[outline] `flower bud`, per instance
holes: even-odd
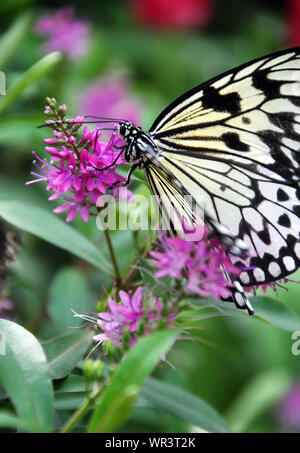
[[[46,123],[44,124],[50,127],[55,128],[57,124],[57,122],[53,120],[47,120],[43,123]]]
[[[57,139],[55,138],[48,138],[43,140],[46,144],[53,145],[57,143]]]
[[[96,310],[98,313],[105,312],[107,309],[107,303],[106,301],[102,301],[100,299],[97,303]]]
[[[106,353],[108,360],[109,360],[113,359],[115,352],[115,347],[112,340],[109,340],[105,342],[105,347]]]
[[[67,109],[66,104],[64,104],[58,107],[58,111],[63,113],[66,112]]]
[[[83,365],[83,373],[85,377],[89,380],[92,380],[93,378],[93,372],[94,368],[93,363],[94,361],[91,359],[89,359],[85,361]]]
[[[79,129],[81,128],[82,124],[80,121],[79,123],[75,124],[69,129],[70,133],[71,134],[76,136]]]
[[[98,360],[95,360],[89,359],[84,362],[83,369],[83,373],[85,377],[89,380],[94,380],[99,381],[103,379],[103,377],[104,365],[102,361]]]
[[[44,111],[44,115],[51,116],[51,117],[53,116],[53,112],[51,108],[48,106],[46,106]]]

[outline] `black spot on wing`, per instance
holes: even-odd
[[[290,220],[287,214],[283,214],[279,217],[278,221],[279,225],[289,228],[290,228],[291,224]]]
[[[300,167],[294,162],[298,160],[296,160],[295,155],[298,153],[293,153],[291,158],[282,152],[282,146],[281,142],[282,134],[277,133],[273,131],[265,130],[260,133],[259,135],[262,141],[269,147],[271,156],[274,158],[275,164],[269,165],[270,169],[278,173],[287,181],[292,181],[294,175],[300,176]],[[285,132],[290,138],[290,131]]]
[[[222,134],[221,139],[223,140],[227,147],[238,151],[247,151],[249,150],[249,146],[241,141],[239,136],[237,133],[230,132]]]
[[[248,117],[243,116],[242,118],[242,122],[245,124],[250,124],[251,123],[251,119]]]
[[[270,245],[271,243],[271,241],[269,231],[267,227],[265,227],[264,230],[259,231],[257,234],[260,239],[265,243],[263,244]]]
[[[257,89],[262,91],[268,99],[273,99],[279,97],[281,97],[280,92],[280,88],[282,84],[282,82],[277,80],[270,79],[266,76],[269,72],[268,68],[265,70],[261,70],[254,73],[253,72],[252,78],[253,86]]]
[[[293,207],[293,211],[300,219],[300,205],[294,205]]]
[[[289,199],[289,196],[287,194],[283,189],[279,188],[277,192],[277,200],[281,202],[286,201],[290,200]]]
[[[215,88],[211,86],[207,86],[203,91],[202,104],[205,109],[212,109],[218,112],[227,112],[233,115],[240,113],[241,109],[240,103],[241,99],[237,92],[230,93],[225,95],[221,95]]]

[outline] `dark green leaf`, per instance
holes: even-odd
[[[2,410],[4,411],[0,411],[0,428],[13,428],[20,429],[24,431],[35,432],[39,431],[39,428],[26,422],[26,421],[7,411]]]
[[[41,238],[78,256],[84,260],[104,271],[110,273],[111,267],[98,248],[94,245],[78,232],[55,215],[29,203],[17,201],[6,201],[0,200],[0,216],[10,223],[17,227],[36,235]],[[29,190],[27,187],[23,190]]]
[[[62,54],[59,52],[52,52],[41,59],[31,67],[7,89],[7,92],[5,96],[0,97],[0,113],[2,114],[5,109],[9,107],[14,100],[18,98],[21,94],[27,87],[35,82],[46,74],[53,70],[53,69],[62,59]]]
[[[64,379],[60,380],[55,383],[55,393],[72,393],[85,392],[86,390],[85,382],[86,382],[85,378],[83,376],[72,374],[69,375],[69,376]]]
[[[41,346],[33,335],[18,324],[4,319],[0,319],[0,330],[5,341],[5,354],[0,356],[0,381],[10,398],[19,416],[29,424],[37,426],[46,431],[51,430],[53,415],[53,395],[51,381],[45,355]]]
[[[297,314],[277,299],[273,299],[265,296],[259,296],[252,299],[251,302],[253,305],[255,313],[255,316],[259,319],[263,320],[277,328],[282,330],[289,331],[300,330],[300,318],[298,314]]]
[[[292,379],[287,371],[283,369],[274,369],[272,370],[267,370],[257,374],[251,379],[246,384],[233,403],[227,413],[227,418],[231,423],[234,430],[238,432],[244,432],[252,421],[260,415],[264,411],[271,407],[287,392],[290,387]]]
[[[74,310],[78,313],[86,313],[90,307],[92,298],[87,285],[84,275],[77,270],[72,268],[61,268],[55,275],[50,287],[48,310],[52,320],[59,333],[64,333],[71,327],[78,327],[84,322],[78,318],[74,318],[73,312],[70,310]],[[93,304],[96,305],[96,298]]]
[[[158,381],[154,379],[149,379],[147,381],[141,390],[141,395],[153,405],[170,414],[193,425],[197,426],[209,432],[218,433],[231,431],[230,429],[225,421],[218,413],[218,412],[207,403],[201,399],[183,390],[166,383]]]
[[[27,12],[18,17],[7,31],[2,36],[0,42],[0,68],[2,69],[7,61],[11,58],[22,42],[26,34],[29,30],[32,22],[32,14]]]
[[[67,376],[83,357],[92,340],[93,332],[86,329],[79,329],[69,334],[63,335],[50,340],[44,343],[43,346],[47,359],[51,375],[53,379],[60,379]]]
[[[55,409],[58,410],[76,410],[83,402],[86,398],[86,394],[81,392],[78,393],[74,392],[70,393],[70,392],[63,393],[62,391],[62,393],[58,393],[55,397]]]
[[[264,296],[258,296],[249,298],[254,309],[254,318],[268,323],[281,330],[290,331],[300,330],[300,319],[299,315],[277,299]],[[189,311],[184,312],[180,317],[188,317],[196,322],[207,318],[212,318],[216,316],[245,316],[250,319],[247,311],[238,310],[230,303],[222,304],[218,301],[214,300],[206,300],[202,299],[197,301],[190,299],[188,300],[194,305],[207,306],[207,311],[199,310],[199,314],[197,317],[197,310]]]
[[[89,432],[113,432],[121,426],[127,420],[131,413],[133,404],[140,387],[143,383],[147,376],[151,374],[157,364],[168,351],[173,344],[178,333],[175,329],[170,329],[166,331],[162,331],[146,337],[139,340],[136,346],[130,351],[128,355],[115,372],[109,385],[105,391],[100,402],[96,408],[91,418],[88,429]]]

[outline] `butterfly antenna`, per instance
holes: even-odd
[[[101,169],[96,167],[97,166],[93,166],[94,168],[95,169],[99,171],[103,171],[108,169],[116,165],[117,162],[119,158],[123,152],[124,148],[122,148],[120,152],[116,158],[113,162],[113,163],[106,167],[102,168]]]
[[[96,120],[111,122],[116,122],[118,121],[125,122],[128,120],[121,118],[117,118],[103,117],[95,115],[84,115],[84,118],[94,118]]]
[[[66,124],[70,125],[83,124],[98,124],[101,122],[105,124],[105,123],[109,123],[113,121],[104,121],[106,120],[100,121],[95,121],[97,120],[89,121],[69,121],[71,120],[62,121],[60,120],[56,121],[52,120],[54,121],[50,124]],[[50,125],[48,124],[41,124],[43,125],[38,125],[37,128],[50,127]],[[108,128],[111,130],[117,129],[115,128],[117,127]]]

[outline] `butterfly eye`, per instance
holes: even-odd
[[[127,129],[124,125],[120,125],[119,128],[119,133],[122,138],[124,138],[127,134]]]

